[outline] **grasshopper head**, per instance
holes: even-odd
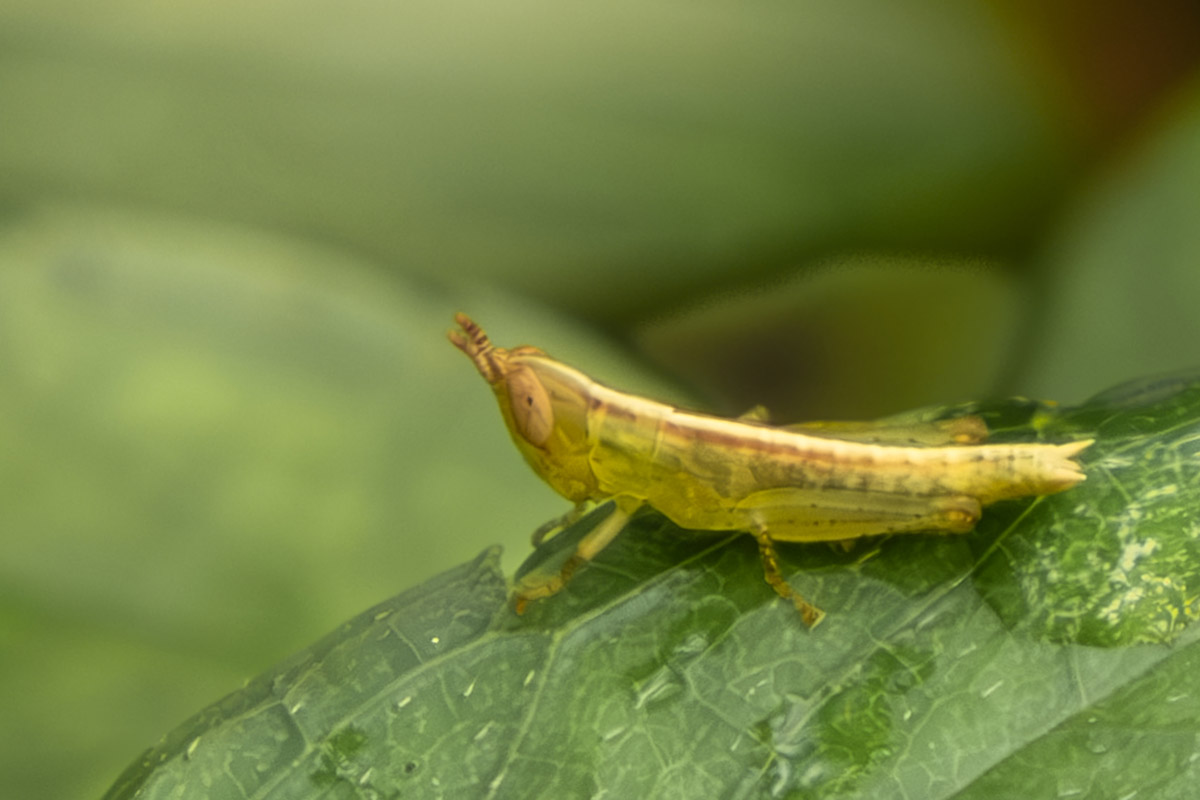
[[[509,349],[495,347],[481,328],[461,312],[454,317],[462,330],[450,330],[448,337],[452,343],[470,357],[480,373],[492,386],[506,424],[516,445],[536,472],[561,494],[577,502],[590,496],[596,484],[588,461],[587,422],[590,380],[577,371],[550,358],[538,348],[526,346]]]

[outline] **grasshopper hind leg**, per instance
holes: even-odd
[[[981,512],[979,501],[966,495],[931,497],[878,496],[852,491],[775,488],[754,493],[741,503],[741,508],[748,514],[749,526],[758,543],[765,579],[780,596],[792,601],[805,623],[811,627],[821,620],[823,613],[797,593],[786,581],[780,571],[775,542],[827,542],[845,547],[853,541],[864,536],[925,531],[929,532],[962,533],[972,529]]]

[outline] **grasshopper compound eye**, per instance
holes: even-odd
[[[546,389],[530,369],[516,369],[506,376],[507,388],[513,416],[517,431],[525,440],[536,446],[540,447],[548,441],[554,429],[554,418],[552,405]]]

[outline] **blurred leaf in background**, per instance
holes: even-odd
[[[914,404],[1016,392],[1075,401],[1121,380],[1200,361],[1196,171],[1200,162],[1200,18],[1190,3],[1124,5],[1004,3],[675,4],[621,2],[579,7],[544,2],[163,4],[13,0],[0,11],[0,456],[1,767],[16,797],[97,796],[132,756],[195,709],[374,602],[503,538],[514,564],[531,529],[564,507],[515,457],[479,379],[441,337],[453,310],[468,310],[503,343],[532,342],[620,387],[727,412],[763,400],[790,418],[877,416]]]

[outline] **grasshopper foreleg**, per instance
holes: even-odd
[[[540,599],[554,595],[568,583],[576,571],[588,562],[614,539],[625,526],[633,512],[639,507],[640,501],[618,498],[614,509],[610,514],[580,540],[574,552],[567,559],[557,573],[548,575],[536,572],[525,576],[517,587],[514,597],[515,610],[519,614],[523,613],[529,601]],[[583,503],[565,516],[582,515]]]
[[[556,533],[577,521],[583,516],[589,505],[586,500],[575,505],[572,509],[560,516],[550,520],[537,528],[531,536],[531,543],[534,548],[539,547],[549,535]]]

